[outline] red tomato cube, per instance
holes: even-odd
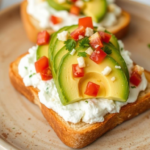
[[[43,31],[38,33],[37,41],[37,45],[44,45],[49,43],[50,37],[49,33],[47,31]]]
[[[88,27],[93,29],[93,25],[92,18],[90,17],[83,17],[85,18],[80,18],[79,20],[79,24],[78,22],[79,26],[84,26],[86,29]]]
[[[100,85],[98,85],[92,82],[88,82],[86,89],[84,94],[91,96],[92,96],[96,97],[98,94],[100,87]]]
[[[100,39],[101,37],[102,42],[109,43],[110,39],[111,39],[111,35],[107,33],[100,31],[99,30]]]
[[[95,63],[100,64],[104,59],[107,55],[103,50],[97,50],[95,51],[91,54],[90,59],[94,61]]]
[[[80,13],[80,8],[74,5],[73,5],[70,10],[70,13],[78,16]]]
[[[132,72],[130,79],[130,81],[133,85],[138,86],[141,82],[141,77],[138,73],[134,72]]]
[[[100,36],[98,32],[94,34],[89,38],[91,47],[96,50],[102,48],[103,46],[103,44],[100,38]]]
[[[79,68],[78,64],[73,64],[72,66],[72,70],[73,76],[76,78],[85,76],[84,75],[84,69],[83,68]]]
[[[41,72],[49,67],[49,61],[47,57],[44,56],[42,57],[37,61],[35,63],[35,68],[37,73],[40,73]]]
[[[58,24],[62,22],[62,18],[54,16],[53,14],[50,18],[50,20],[54,25]]]
[[[53,78],[52,75],[50,68],[47,68],[41,72],[40,73],[42,80],[46,81],[52,79]]]
[[[85,36],[85,28],[82,26],[80,26],[70,34],[73,39],[77,41],[78,39],[79,41],[79,35]]]

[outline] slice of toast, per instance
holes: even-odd
[[[105,117],[105,118],[104,122],[99,123],[89,124],[82,122],[75,124],[68,122],[67,122],[55,112],[53,110],[49,109],[42,104],[40,102],[38,96],[38,89],[34,88],[31,86],[27,87],[25,86],[21,77],[18,73],[18,65],[20,61],[21,58],[27,54],[25,54],[21,56],[16,60],[10,64],[9,73],[10,79],[14,87],[30,101],[38,105],[42,112],[44,116],[47,120],[58,136],[62,141],[63,142],[70,147],[75,148],[82,148],[88,145],[94,141],[106,132],[112,129],[123,122],[132,118],[136,116],[149,109],[150,107],[150,72],[146,71],[145,70],[145,75],[148,81],[148,85],[146,90],[145,91],[140,93],[138,99],[135,103],[127,104],[128,105],[122,107],[120,113],[108,114]]]
[[[38,31],[39,32],[43,30],[46,30],[44,29],[43,29],[39,26],[39,22],[28,14],[27,11],[27,4],[28,6],[27,0],[24,0],[21,4],[21,15],[22,21],[28,37],[33,43],[36,43]],[[121,38],[125,36],[126,35],[129,28],[130,21],[130,17],[129,13],[128,13],[125,11],[123,11],[121,16],[118,20],[118,23],[115,25],[111,27],[107,28],[107,30],[115,35],[116,35],[117,38]],[[52,29],[45,29],[50,33],[50,34],[54,32]]]

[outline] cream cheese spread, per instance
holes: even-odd
[[[38,46],[33,47],[29,49],[29,54],[22,58],[19,64],[18,68],[20,76],[23,78],[23,83],[24,81],[25,86],[32,86],[39,89],[39,91],[38,95],[41,103],[45,105],[46,107],[51,109],[55,111],[57,113],[66,121],[72,122],[73,123],[77,123],[81,121],[87,123],[92,124],[96,122],[103,122],[104,120],[104,116],[109,113],[115,113],[120,111],[121,107],[129,103],[132,103],[136,101],[140,91],[144,91],[146,89],[147,85],[147,81],[143,72],[142,76],[142,80],[139,86],[135,88],[131,88],[132,85],[130,83],[130,92],[128,100],[124,103],[106,99],[89,99],[73,103],[66,106],[62,106],[56,87],[53,79],[48,81],[42,81],[40,75],[35,71],[34,62],[36,62],[36,53]],[[131,53],[123,49],[124,48],[123,44],[120,40],[119,42],[120,48],[122,49],[121,51],[121,55],[122,55],[128,67],[130,73],[133,66],[133,62],[130,58]]]
[[[76,16],[71,14],[65,10],[61,11],[58,11],[49,6],[47,2],[46,1],[32,0],[28,0],[27,11],[27,13],[33,17],[37,20],[39,21],[39,26],[44,29],[47,28],[51,28],[56,31],[57,30],[58,30],[64,26],[68,26],[76,24],[78,24],[78,19],[85,16]],[[99,26],[110,27],[116,24],[117,22],[118,16],[120,16],[122,11],[121,12],[121,8],[114,4],[112,0],[106,0],[108,1],[108,5],[112,5],[113,3],[113,11],[107,13],[102,21],[98,23],[94,23],[94,26]],[[56,24],[54,25],[50,20],[51,15],[62,18],[62,23]]]

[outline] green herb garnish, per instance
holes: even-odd
[[[87,103],[88,103],[88,101],[84,101]]]
[[[14,129],[16,128],[11,128]]]
[[[46,88],[46,92],[48,95],[49,91],[48,92],[49,88],[49,87]]]
[[[90,41],[88,37],[87,37],[83,38],[83,39],[79,41],[79,46],[85,48],[85,47],[89,47],[90,45],[89,41],[90,43]]]
[[[37,73],[32,73],[34,74],[29,75],[29,79],[30,78],[36,74]]]
[[[27,70],[28,68],[25,66],[24,68]]]
[[[131,86],[131,88],[136,88],[136,86]]]
[[[123,49],[124,48],[119,49],[122,51]]]
[[[103,49],[106,54],[111,54],[112,52],[112,51],[109,47],[105,46]]]
[[[68,39],[68,40],[64,42],[65,46],[68,51],[72,51],[76,46],[76,41],[72,39]]]
[[[78,56],[81,57],[87,57],[87,53],[85,52],[78,52]]]
[[[149,47],[147,48],[150,48],[150,44],[146,45]]]

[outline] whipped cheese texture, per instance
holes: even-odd
[[[39,25],[40,27],[45,29],[46,28],[51,28],[56,31],[65,26],[69,26],[71,25],[78,24],[78,19],[85,16],[76,16],[71,14],[67,11],[66,10],[60,11],[58,11],[49,6],[47,2],[46,1],[34,0],[28,0],[27,11],[27,13],[33,17],[38,21],[39,21]],[[113,3],[113,1],[107,0],[108,1],[108,5],[113,5],[112,8],[114,9],[110,12],[106,13],[106,14],[103,20],[99,23],[94,23],[94,26],[100,26],[109,27],[115,25],[117,22],[118,16],[120,16],[122,11],[121,8],[114,4]],[[51,15],[62,18],[62,23],[56,24],[54,25],[50,20]]]
[[[32,86],[39,89],[39,93],[38,94],[40,102],[46,106],[46,107],[51,109],[55,111],[57,113],[66,121],[72,122],[73,123],[77,123],[81,121],[87,123],[91,124],[97,122],[103,122],[104,120],[104,116],[108,113],[115,113],[120,111],[121,107],[129,103],[131,103],[135,102],[138,96],[140,91],[144,91],[146,89],[147,85],[147,81],[143,72],[142,77],[142,81],[139,86],[135,88],[131,88],[132,85],[130,85],[130,92],[128,100],[124,103],[106,99],[95,99],[97,98],[89,99],[73,103],[66,106],[62,106],[56,87],[53,79],[48,81],[42,81],[40,76],[35,70],[34,63],[36,60],[36,56],[37,46],[33,47],[29,49],[29,54],[22,58],[19,64],[18,68],[20,76],[23,78],[23,83],[24,81],[25,86]],[[130,58],[130,54],[127,50],[122,50],[121,53],[128,67],[130,73],[133,66],[133,62]],[[121,50],[123,46],[123,45],[121,41],[120,42],[119,41]]]

